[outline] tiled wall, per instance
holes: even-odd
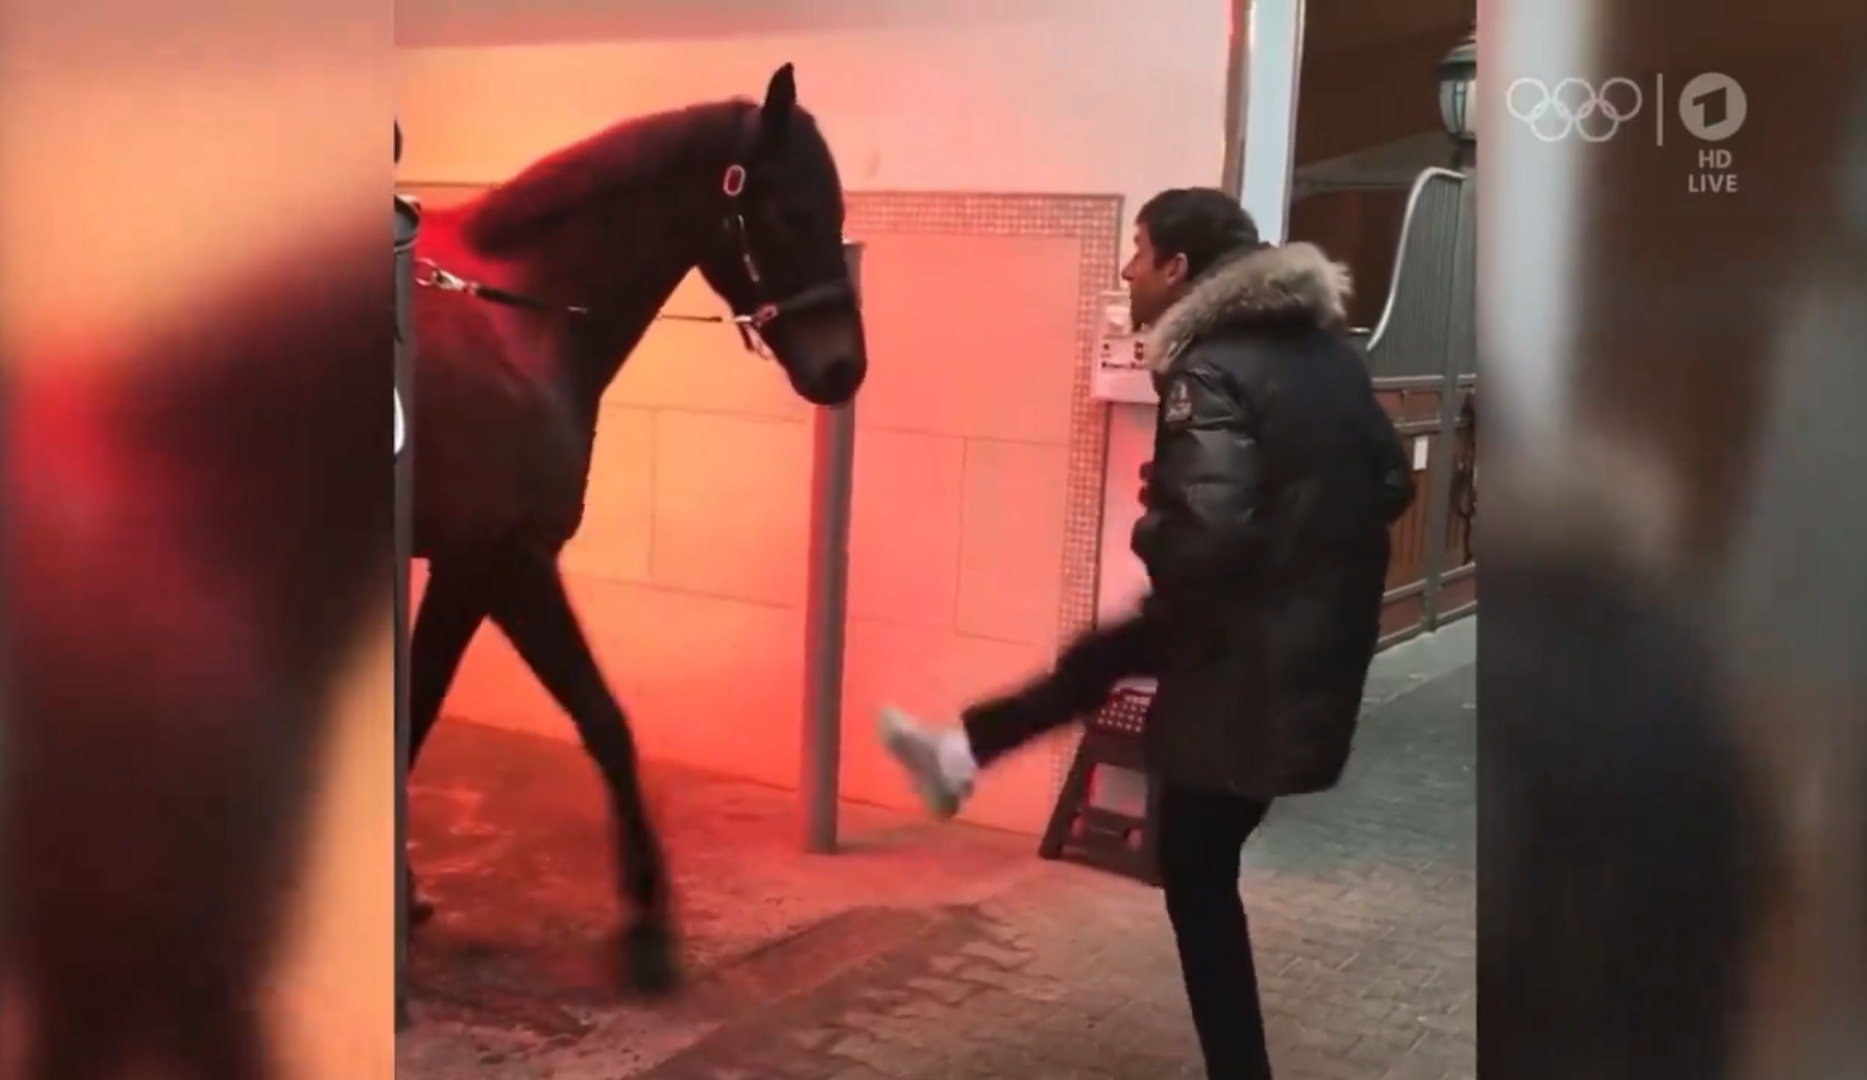
[[[1086,395],[1095,294],[1114,279],[1120,212],[1117,198],[861,192],[852,196],[849,234],[866,242],[862,279],[872,372],[858,404],[842,783],[846,797],[905,806],[908,794],[872,739],[874,707],[889,700],[936,717],[1044,667],[1062,637],[1094,618],[1103,496],[1104,411]],[[794,786],[801,747],[802,646],[812,411],[793,396],[774,366],[742,351],[736,334],[717,325],[665,322],[653,329],[604,400],[585,527],[563,557],[570,588],[604,668],[634,719],[644,754]],[[449,706],[449,714],[571,738],[570,728],[493,630],[476,640]],[[1034,832],[1042,826],[1054,789],[1061,748],[1055,740],[995,770],[968,813],[977,821]],[[691,277],[666,310],[713,313],[720,302]]]

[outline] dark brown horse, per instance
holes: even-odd
[[[831,153],[811,116],[797,105],[792,68],[788,64],[772,77],[763,103],[724,101],[629,121],[552,155],[477,200],[428,217],[417,245],[416,366],[413,412],[414,554],[429,560],[430,574],[410,642],[411,763],[433,725],[466,647],[489,617],[574,723],[609,789],[616,826],[620,893],[636,915],[623,934],[625,978],[639,990],[664,990],[674,977],[671,901],[664,855],[643,801],[636,751],[625,716],[599,670],[568,601],[556,560],[580,524],[600,397],[680,281],[696,267],[733,312],[748,345],[764,344],[800,396],[821,406],[845,403],[858,391],[866,371],[865,339],[844,255],[842,190]]]

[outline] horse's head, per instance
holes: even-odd
[[[726,228],[721,240],[700,262],[699,269],[712,288],[742,317],[750,317],[752,330],[765,342],[800,396],[817,405],[839,405],[853,398],[867,374],[865,335],[843,240],[844,208],[841,184],[831,152],[811,116],[798,106],[792,65],[787,64],[775,73],[757,113],[749,151],[725,178]]]

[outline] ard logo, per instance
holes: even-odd
[[[1681,123],[1697,138],[1710,142],[1722,141],[1736,134],[1747,118],[1747,99],[1743,88],[1733,77],[1720,73],[1712,72],[1699,75],[1686,84],[1680,95],[1679,108]]]

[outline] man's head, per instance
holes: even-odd
[[[1128,286],[1132,321],[1137,329],[1157,321],[1185,292],[1191,282],[1229,254],[1259,243],[1258,231],[1252,219],[1232,196],[1213,188],[1168,189],[1152,198],[1140,209],[1136,220],[1135,253],[1121,273]]]

